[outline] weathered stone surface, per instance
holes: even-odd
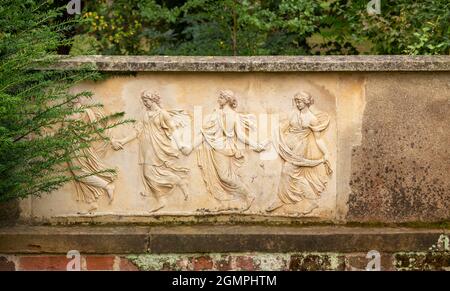
[[[367,258],[367,253],[348,253],[343,255],[345,258],[345,271],[365,271],[368,266],[369,261],[371,261],[371,257]],[[381,253],[380,256],[380,267],[379,265],[381,271],[395,271],[394,260],[393,255],[389,253]],[[372,269],[377,266],[371,265]]]
[[[113,255],[94,255],[80,256],[78,264],[73,264],[74,258],[69,259],[64,255],[51,255],[41,254],[39,255],[9,255],[8,257],[0,256],[0,271],[64,271],[68,270],[75,271],[138,271],[139,269],[130,260],[123,256]]]
[[[89,270],[95,271],[102,270],[114,270],[114,265],[116,257],[114,256],[109,255],[107,256],[89,256],[85,257],[86,265],[86,269]]]
[[[133,72],[148,71],[155,72],[159,71],[198,72],[287,72],[316,71],[320,72],[343,71],[450,71],[450,56],[444,56],[268,56],[260,57],[256,56],[250,57],[194,57],[172,56],[80,56],[62,60],[58,68],[67,69],[75,69],[85,65],[93,65],[101,71],[112,71]]]
[[[39,270],[46,271],[65,271],[69,260],[64,256],[22,256],[20,258],[17,270],[24,271],[35,271]]]
[[[137,266],[133,264],[130,260],[124,257],[121,257],[120,259],[119,270],[122,271],[138,271],[138,270]]]
[[[353,221],[377,221],[392,222],[449,220],[450,214],[450,75],[446,73],[423,74],[419,73],[400,73],[396,74],[368,74],[366,86],[366,105],[363,117],[361,145],[353,148],[352,163],[351,194],[348,201],[349,208],[347,219]]]
[[[20,204],[18,200],[10,200],[12,201],[2,202],[0,204],[0,225],[10,224],[15,222],[19,219],[20,215]]]
[[[223,226],[218,228],[206,226],[196,227],[156,227],[151,229],[149,249],[150,253],[158,253],[227,252],[252,251],[275,252],[293,252],[297,251],[318,252],[364,252],[372,249],[385,252],[394,252],[400,250],[425,250],[438,240],[441,230],[424,230],[385,228],[387,229],[323,227],[280,227],[236,226]]]
[[[4,256],[0,256],[0,271],[15,271],[16,267],[14,262],[9,260],[8,258]]]
[[[0,228],[0,253],[32,253],[43,254],[48,253],[65,254],[70,250],[77,250],[82,254],[94,254],[169,253],[271,252],[366,252],[373,249],[382,252],[392,253],[403,251],[427,251],[438,239],[443,230],[392,228],[359,228],[337,227],[291,227],[231,226],[153,227],[149,228],[139,227],[32,227],[21,227]],[[241,260],[240,265],[242,269],[251,267],[252,261]],[[201,262],[208,261],[202,258]]]
[[[77,250],[83,253],[107,254],[112,253],[137,253],[146,251],[148,243],[148,229],[144,227],[133,227],[129,228],[119,227],[52,227],[26,226],[15,226],[17,227],[0,228],[0,253],[35,253],[39,254],[52,253],[66,254],[70,250]]]
[[[380,265],[373,265],[370,259],[364,253],[329,253],[325,252],[319,253],[297,252],[299,253],[227,253],[223,254],[213,253],[208,254],[207,258],[207,262],[201,270],[222,270],[219,262],[226,260],[232,270],[261,271],[365,271],[369,268],[373,271],[394,271],[399,270],[403,271],[434,270],[448,270],[448,254],[434,255],[432,259],[430,254],[426,260],[424,254],[415,252],[404,254],[394,254],[386,253],[380,254]],[[197,266],[191,262],[196,259],[205,258],[205,255],[195,254],[140,254],[127,257],[141,270],[147,271],[164,270],[189,271],[198,270]]]
[[[426,253],[401,253],[395,254],[394,259],[394,265],[397,270],[406,271],[450,271],[450,252],[428,252]]]
[[[343,271],[365,271],[367,267],[372,265],[364,253],[317,253],[299,252],[297,253],[211,253],[207,255],[203,254],[141,254],[125,256],[118,255],[106,256],[85,256],[81,257],[80,271],[112,270],[117,271],[195,271],[202,270],[215,271],[232,270],[255,271]],[[402,252],[394,254],[384,253],[380,256],[381,263],[378,270],[385,271],[441,271],[450,270],[450,257],[448,252]],[[7,258],[0,256],[0,271],[13,271],[17,270],[26,271],[66,271],[69,260],[64,256],[59,255],[12,255]]]
[[[202,237],[206,248],[197,241],[197,248],[190,246],[190,252],[185,252],[169,244],[162,253],[146,253],[146,251],[137,251],[131,255],[117,254],[123,249],[105,248],[109,253],[100,256],[102,244],[97,247],[97,253],[89,253],[89,246],[80,248],[80,261],[78,265],[81,270],[244,270],[344,270],[349,271],[374,270],[450,270],[449,250],[449,236],[426,228],[422,230],[412,229],[375,228],[369,229],[337,227],[311,227],[294,229],[290,228],[281,228],[280,232],[274,240],[282,241],[295,240],[298,244],[298,248],[266,248],[254,243],[254,248],[244,248],[240,251],[234,252],[223,246],[224,242],[211,237]],[[0,269],[13,270],[65,270],[70,260],[74,264],[73,258],[69,260],[65,254],[56,254],[56,250],[43,249],[41,254],[26,254],[28,249],[21,249],[19,244],[11,255],[0,255]],[[202,233],[219,233],[217,229],[197,226],[193,228],[180,227],[171,230],[188,239],[186,244],[191,244],[189,232],[196,236]],[[244,236],[255,235],[254,241],[263,239],[267,232],[275,236],[277,231],[265,228],[245,227],[240,229]],[[154,239],[152,235],[163,232],[158,227],[148,232],[149,242]],[[306,247],[301,243],[308,240],[313,241],[321,247],[311,244]],[[222,232],[235,233],[237,228],[231,229],[225,226]],[[47,237],[55,227],[48,227],[46,233]],[[13,234],[11,227],[7,232],[2,230],[2,238],[5,233]],[[323,236],[328,233],[330,235],[317,240],[317,235]],[[78,226],[77,232],[88,233]],[[95,238],[99,231],[92,231],[92,237]],[[170,239],[180,241],[174,234]],[[4,251],[0,241],[0,254]],[[342,246],[346,240],[347,247]],[[54,239],[61,239],[57,235]],[[120,231],[127,232],[124,228]],[[287,234],[292,238],[286,238]]]
[[[238,256],[235,261],[235,270],[248,271],[252,271],[256,270],[257,266],[255,265],[255,261],[252,256]]]
[[[328,254],[296,254],[291,256],[289,266],[289,270],[296,271],[328,271],[332,270],[343,271],[345,267],[345,261],[344,257],[334,254]]]
[[[205,256],[194,257],[190,258],[190,264],[192,264],[193,268],[193,270],[197,271],[210,270],[213,268],[213,263],[212,259],[208,256],[207,255]]]
[[[145,254],[133,255],[126,257],[137,266],[139,270],[147,271],[164,270],[188,271],[225,270],[252,271],[283,271],[289,269],[290,254],[274,253],[267,254],[259,253],[212,253],[207,255],[197,254]]]

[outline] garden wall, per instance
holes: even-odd
[[[441,235],[447,235],[450,211],[450,56],[252,57],[120,57],[90,56],[63,60],[52,69],[76,69],[85,64],[92,64],[107,75],[103,81],[82,83],[73,91],[91,90],[94,94],[92,100],[78,100],[81,106],[100,101],[105,106],[79,117],[95,121],[105,114],[120,111],[135,122],[114,128],[108,133],[111,143],[93,145],[83,159],[77,161],[80,170],[115,168],[118,175],[93,175],[70,184],[51,194],[22,200],[18,205],[3,207],[10,213],[21,212],[16,222],[36,234],[25,237],[17,226],[4,229],[0,241],[0,253],[9,253],[8,258],[19,266],[19,254],[65,253],[66,247],[94,254],[112,255],[112,266],[118,270],[123,254],[142,269],[198,269],[190,259],[206,260],[208,269],[220,269],[219,265],[234,266],[243,260],[257,269],[252,262],[260,262],[265,255],[281,269],[305,269],[305,260],[314,266],[323,260],[322,269],[348,269],[352,262],[373,248],[388,254],[388,269],[395,269],[403,252],[426,252]],[[107,225],[99,231],[117,241],[112,247],[106,242],[92,248],[80,243],[70,244],[64,233],[73,231],[74,227],[62,225],[82,224]],[[130,236],[121,246],[108,225],[121,225]],[[93,227],[85,226],[74,233],[86,232],[81,240],[97,238],[98,232]],[[234,229],[214,237],[214,231],[229,225]],[[385,225],[415,227],[421,229],[387,229]],[[142,236],[134,231],[136,225],[144,225]],[[61,245],[45,243],[59,236]],[[448,257],[444,257],[439,266],[448,266]],[[11,241],[27,241],[14,248]],[[36,223],[53,225],[38,229]],[[198,239],[209,242],[200,248]],[[166,259],[158,257],[162,253],[169,254]],[[187,248],[177,248],[177,241]],[[344,241],[338,243],[336,235]]]

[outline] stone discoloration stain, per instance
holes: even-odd
[[[20,208],[19,201],[15,199],[16,200],[12,200],[5,202],[1,202],[0,205],[0,225],[4,225],[13,223],[17,220],[19,219],[20,213]]]
[[[353,149],[352,164],[351,194],[348,201],[349,209],[347,217],[350,221],[384,221],[394,222],[447,220],[450,216],[450,181],[447,177],[450,173],[450,77],[448,73],[438,73],[431,75],[424,75],[419,73],[397,74],[369,74],[367,86],[367,103],[363,118],[362,145]]]

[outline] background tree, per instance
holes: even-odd
[[[373,47],[370,53],[381,54],[450,54],[450,2],[447,0],[424,0],[420,1],[400,0],[381,0],[381,13],[377,15],[368,15],[364,9],[368,1],[360,0],[353,1],[338,1],[341,11],[345,11],[348,25],[351,31],[358,40],[363,40],[370,41]]]
[[[89,48],[98,47],[86,53],[117,54],[172,55],[287,55],[343,54],[449,54],[449,32],[450,5],[447,0],[427,0],[421,1],[399,0],[381,0],[381,15],[368,15],[367,8],[368,0],[226,0],[101,0],[103,1],[87,1],[81,17],[87,21],[76,29],[79,36],[78,42],[86,42]]]
[[[59,59],[56,53],[61,46],[68,45],[69,40],[63,38],[73,23],[59,21],[65,8],[52,8],[48,1],[31,1],[0,0],[0,201],[31,195],[39,195],[56,189],[76,177],[67,170],[67,162],[83,148],[88,147],[91,142],[102,139],[103,131],[122,122],[115,119],[122,117],[122,112],[107,116],[95,126],[70,118],[73,114],[83,112],[86,108],[101,106],[96,104],[76,109],[71,101],[79,97],[87,98],[91,95],[88,91],[72,95],[68,90],[79,82],[98,78],[98,73],[89,69],[77,71],[57,70],[36,70],[36,68],[46,68]]]

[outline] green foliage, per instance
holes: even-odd
[[[221,1],[209,0],[196,0],[174,1],[139,0],[125,1],[118,0],[110,2],[105,1],[88,4],[83,15],[87,22],[81,31],[94,36],[103,44],[103,53],[124,54],[204,55],[254,55],[277,54],[304,54],[310,50],[307,40],[316,30],[323,16],[321,12],[324,1],[294,0],[225,0]],[[125,33],[126,37],[121,37]]]
[[[88,1],[81,17],[86,20],[77,33],[93,36],[101,43],[99,51],[104,54],[217,55],[251,55],[358,54],[362,53],[385,54],[449,54],[449,32],[450,5],[447,0],[427,0],[421,1],[399,0],[381,0],[381,15],[368,15],[366,8],[369,0],[223,0],[117,0],[111,1]]]
[[[71,71],[43,70],[36,70],[36,68],[44,68],[54,63],[57,59],[56,50],[69,42],[62,37],[72,25],[68,22],[57,22],[63,9],[52,9],[47,1],[31,1],[0,0],[0,201],[31,195],[39,195],[56,189],[65,183],[75,178],[67,168],[67,162],[83,149],[89,146],[91,142],[105,139],[102,134],[107,129],[119,123],[112,121],[123,115],[119,113],[105,117],[96,124],[87,123],[70,117],[83,112],[87,107],[96,107],[101,105],[90,105],[79,108],[75,107],[72,101],[81,97],[86,98],[90,97],[90,92],[69,93],[69,88],[82,81],[97,78],[99,74],[90,70]]]
[[[70,52],[69,54],[74,56],[79,55],[97,55],[100,49],[100,45],[96,38],[90,35],[84,34],[81,35],[78,35],[74,36],[71,48],[70,47]]]
[[[363,0],[357,0],[355,1],[339,1],[341,7],[347,11],[348,26],[358,39],[365,39],[370,40],[373,45],[372,53],[379,54],[450,54],[450,2],[447,0],[424,0],[420,1],[400,0],[381,0],[381,14],[369,16],[364,9],[367,1]]]
[[[92,1],[86,2],[88,12],[82,13],[82,29],[86,30],[90,35],[95,37],[99,41],[103,54],[127,54],[130,52],[135,52],[140,50],[140,38],[138,35],[141,28],[139,9],[138,5],[140,1],[133,0],[129,1],[125,0],[118,0],[112,1],[103,0],[99,1]],[[91,7],[94,8],[91,12]]]

